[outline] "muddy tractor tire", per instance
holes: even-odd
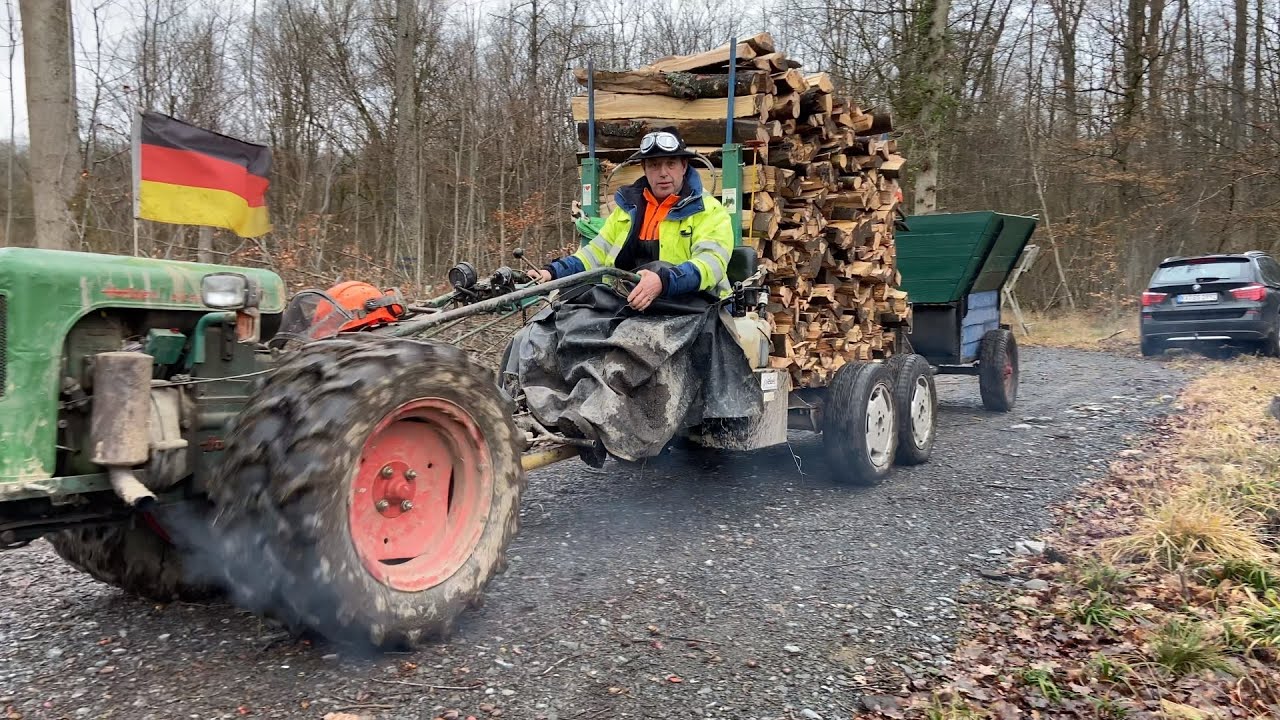
[[[358,336],[311,343],[284,361],[254,395],[229,433],[224,459],[207,490],[215,509],[213,557],[207,558],[237,604],[339,642],[383,648],[403,648],[449,634],[459,612],[479,604],[486,584],[505,566],[505,551],[518,529],[520,500],[525,484],[511,406],[496,387],[493,376],[456,347],[396,338]]]
[[[220,595],[219,589],[214,585],[203,583],[190,577],[185,567],[183,554],[151,524],[157,521],[139,514],[123,524],[60,531],[46,537],[57,554],[70,565],[102,582],[159,602],[203,600]]]
[[[1019,361],[1017,344],[1012,332],[1006,329],[995,329],[985,333],[981,339],[979,365],[979,386],[982,403],[986,409],[1001,412],[1007,412],[1012,410],[1016,402],[1019,380]]]
[[[882,484],[891,471],[898,441],[898,426],[894,395],[895,376],[891,367],[885,363],[850,363],[839,367],[828,386],[822,410],[822,433],[824,447],[833,478],[844,483],[868,486]]]

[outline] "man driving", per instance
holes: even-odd
[[[616,208],[608,217],[595,238],[573,254],[550,262],[543,270],[529,271],[529,276],[544,282],[592,269],[611,266],[622,270],[637,271],[640,279],[627,297],[628,305],[643,312],[659,297],[675,298],[703,291],[722,299],[732,292],[725,275],[733,246],[730,214],[717,199],[704,192],[700,176],[688,161],[696,156],[673,129],[650,132],[642,138],[638,151],[626,162],[640,161],[645,175],[614,193]],[[643,267],[656,261],[666,263],[655,271]]]

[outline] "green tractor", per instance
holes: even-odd
[[[297,343],[314,330],[318,306],[340,321],[351,319],[339,303],[321,292],[300,292],[287,307],[282,279],[268,271],[93,254],[0,248],[0,546],[14,549],[45,535],[66,561],[104,582],[159,600],[192,599],[228,591],[236,603],[330,635],[382,645],[401,644],[444,630],[464,605],[474,601],[503,561],[503,552],[516,530],[524,474],[511,406],[489,374],[457,347],[369,333],[346,333],[320,342]],[[291,314],[302,320],[290,335]]]
[[[340,641],[399,648],[448,632],[461,610],[480,601],[485,584],[505,565],[504,553],[517,531],[526,471],[576,457],[598,466],[606,456],[600,443],[532,419],[524,397],[504,389],[491,370],[452,343],[430,338],[459,324],[492,317],[470,333],[483,332],[504,319],[518,327],[531,309],[554,304],[548,296],[580,286],[637,279],[630,273],[609,267],[535,285],[507,266],[483,279],[466,262],[449,273],[454,290],[417,306],[395,298],[403,313],[376,328],[352,329],[362,312],[322,291],[302,291],[286,301],[283,280],[269,271],[97,254],[0,248],[0,548],[17,548],[45,536],[62,558],[99,580],[160,601],[226,594],[234,604]],[[763,402],[760,415],[681,429],[679,441],[739,450],[786,444],[788,429],[822,430],[832,469],[845,481],[881,483],[895,462],[925,462],[932,444],[936,399],[927,363],[902,361],[848,364],[827,388],[792,389],[787,372],[769,369],[757,314],[766,295],[745,249],[738,250],[730,270],[736,291],[719,317],[733,329]],[[374,313],[384,302],[372,296],[362,309]],[[925,403],[922,417],[896,410]]]

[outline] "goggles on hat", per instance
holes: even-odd
[[[657,131],[646,134],[642,139],[640,145],[641,152],[648,152],[653,148],[655,144],[662,150],[667,151],[673,151],[679,148],[679,140],[673,133],[665,131]]]

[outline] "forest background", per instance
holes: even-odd
[[[632,69],[664,56],[705,50],[763,30],[808,72],[825,71],[866,109],[889,110],[910,171],[905,178],[908,212],[985,210],[1041,216],[1036,242],[1047,250],[1019,287],[1024,306],[1115,307],[1133,302],[1157,261],[1167,255],[1280,247],[1280,2],[1274,0],[861,0],[682,1],[550,0],[69,0],[27,0],[7,0],[0,68],[9,78],[4,184],[0,245],[47,245],[127,255],[133,248],[129,121],[138,105],[272,147],[274,164],[269,202],[275,230],[260,239],[145,222],[139,227],[139,251],[149,256],[271,266],[297,288],[359,278],[425,292],[458,260],[467,259],[483,270],[507,262],[515,246],[546,257],[576,243],[568,213],[577,193],[578,137],[568,99],[581,91],[571,72],[593,59],[596,69]],[[36,220],[36,186],[70,197],[61,231],[42,232]],[[31,156],[27,128],[67,137],[63,152]],[[31,88],[43,101],[26,124],[25,96]],[[49,51],[70,33],[71,57]]]

